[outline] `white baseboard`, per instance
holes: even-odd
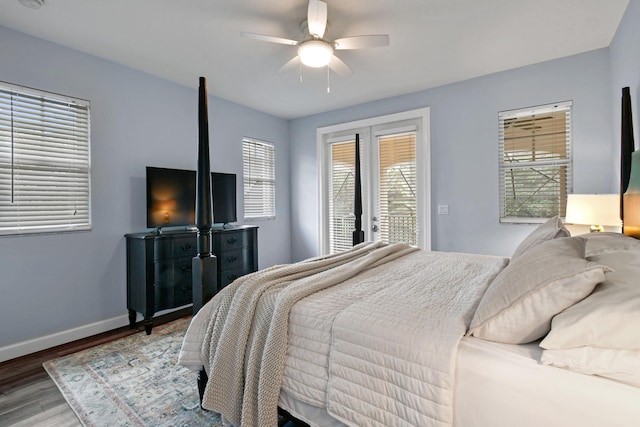
[[[41,337],[17,343],[0,348],[0,363],[12,359],[60,345],[101,333],[120,328],[129,324],[128,315],[120,316],[67,330]]]

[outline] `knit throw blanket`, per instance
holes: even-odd
[[[218,294],[211,303],[215,304],[207,328],[201,356],[208,374],[209,380],[203,396],[203,407],[221,414],[225,420],[233,425],[245,427],[277,426],[277,408],[286,355],[289,310],[300,299],[350,278],[367,269],[375,267],[410,253],[418,249],[402,244],[387,245],[377,242],[360,244],[349,250],[338,254],[316,258],[293,264],[277,266],[241,277]]]

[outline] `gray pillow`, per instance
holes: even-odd
[[[608,267],[584,260],[586,240],[575,237],[551,240],[540,244],[528,250],[514,260],[494,279],[481,300],[472,320],[468,334],[480,338],[498,342],[518,344],[530,342],[540,338],[550,331],[552,317],[589,295],[598,283],[604,281],[604,272],[610,270]]]
[[[570,235],[569,231],[565,228],[560,217],[558,216],[554,216],[538,227],[521,242],[514,252],[511,258],[513,259],[518,257],[528,250],[546,241],[562,237],[569,237]]]

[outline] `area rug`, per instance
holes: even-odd
[[[185,318],[167,324],[154,327],[151,336],[143,332],[60,358],[45,362],[44,367],[84,426],[222,426],[218,415],[200,409],[196,382],[196,374],[177,364],[178,355],[189,320]]]

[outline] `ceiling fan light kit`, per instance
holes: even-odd
[[[325,38],[325,33],[327,26],[327,4],[319,0],[309,0],[307,15],[307,19],[302,22],[301,27],[303,34],[303,39],[298,41],[286,38],[252,33],[242,33],[242,36],[268,42],[293,46],[298,46],[297,55],[284,65],[277,73],[283,73],[299,65],[303,65],[314,68],[326,67],[340,75],[349,75],[354,72],[339,57],[334,54],[334,50],[362,49],[389,46],[389,35],[362,35],[333,39]],[[308,31],[306,38],[304,35]]]
[[[328,65],[333,55],[333,49],[331,45],[321,40],[311,40],[302,43],[298,49],[298,55],[303,65],[315,68],[324,67]]]

